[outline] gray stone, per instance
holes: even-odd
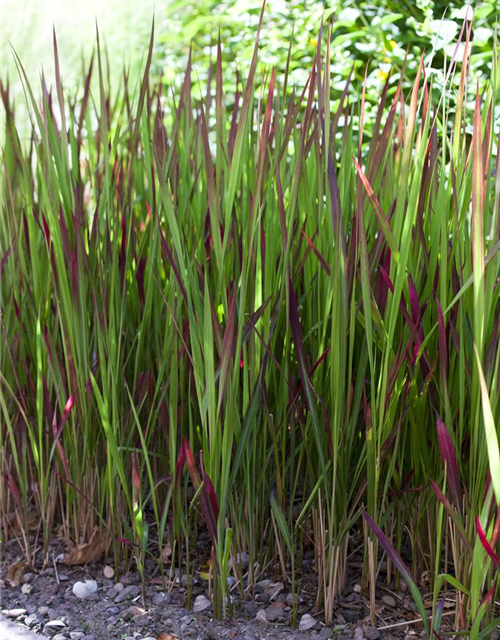
[[[54,636],[53,635],[53,640],[67,640],[67,639],[66,635],[62,633],[59,633]]]
[[[61,582],[65,582],[69,581],[69,577],[68,575],[63,573],[59,573],[58,577]]]
[[[118,593],[118,594],[114,599],[115,602],[118,603],[124,602],[126,600],[135,597],[140,594],[140,587],[133,585],[129,585],[131,586],[126,587]]]
[[[381,598],[381,602],[387,606],[391,607],[395,607],[396,606],[396,602],[395,598],[390,595],[385,595]]]
[[[144,627],[149,625],[150,621],[147,616],[143,616],[141,617],[135,618],[134,622],[135,626],[140,627]]]
[[[111,615],[117,615],[120,613],[120,609],[117,607],[113,606],[106,608],[106,612]]]
[[[375,627],[369,625],[365,625],[363,626],[364,634],[365,638],[367,638],[367,640],[379,640],[380,636],[380,634],[379,630]]]
[[[334,631],[332,628],[328,627],[324,626],[326,627],[322,627],[319,633],[321,637],[329,639],[333,637],[334,633]]]
[[[162,606],[167,605],[171,603],[171,596],[169,593],[165,593],[161,592],[163,593],[158,593],[154,595],[152,599],[152,603],[157,606]]]
[[[357,610],[346,609],[342,609],[340,612],[341,615],[346,622],[351,623],[358,621],[362,616],[361,612]]]
[[[38,614],[39,612],[42,616],[46,616],[49,610],[50,609],[46,606],[41,606],[39,607],[38,608]]]
[[[26,617],[24,621],[24,624],[30,628],[34,628],[38,625],[40,625],[44,624],[44,618],[41,614],[37,612]]]
[[[44,634],[53,637],[66,629],[65,623],[60,620],[52,620],[45,624],[44,629]]]

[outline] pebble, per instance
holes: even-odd
[[[343,619],[338,622],[345,622],[352,623],[358,621],[362,616],[361,612],[357,610],[345,609],[340,610],[340,617]]]
[[[140,594],[140,588],[134,585],[130,585],[130,586],[123,588],[114,599],[115,603],[119,603],[123,602],[129,598],[133,598]],[[115,587],[116,589],[116,584]]]
[[[59,573],[58,575],[60,582],[65,582],[69,581],[69,577],[67,574],[63,573]]]
[[[381,602],[386,605],[390,607],[394,607],[396,606],[396,602],[395,598],[390,595],[385,595],[381,598]]]
[[[356,593],[360,594],[361,592],[361,585],[359,584],[355,584],[353,588],[353,591]]]
[[[356,640],[360,640],[364,637],[364,633],[362,628],[360,627],[356,627],[354,631],[354,639]]]
[[[161,592],[163,593],[158,593],[154,595],[152,599],[152,603],[157,606],[161,606],[170,604],[171,600],[171,596],[169,593],[165,593]]]
[[[85,639],[85,634],[82,632],[76,631],[72,631],[74,632],[70,632],[70,636],[71,640],[82,640],[84,637]]]
[[[27,613],[26,609],[22,608],[16,608],[10,610],[6,612],[6,615],[10,618],[15,619]]]
[[[376,627],[368,625],[364,625],[363,627],[364,633],[365,638],[368,640],[379,640],[380,636],[380,632],[379,631]]]
[[[53,637],[58,634],[62,631],[66,629],[66,625],[60,620],[52,620],[45,624],[44,629],[44,634]]]
[[[258,610],[256,615],[255,617],[259,622],[264,624],[268,623],[266,612],[264,609],[259,609],[261,610]]]
[[[25,583],[29,583],[33,579],[34,575],[33,573],[28,572],[23,575],[23,582]]]
[[[114,569],[110,566],[105,566],[103,572],[104,576],[108,579],[110,579],[114,578],[115,574],[115,573]]]
[[[54,636],[53,635],[53,640],[67,640],[67,639],[66,635],[62,633],[59,633]]]
[[[117,607],[113,606],[106,608],[106,612],[110,615],[117,615],[120,613],[120,609]]]
[[[50,609],[46,606],[41,606],[39,607],[38,608],[38,613],[42,615],[42,616],[46,616],[49,610]]]
[[[283,613],[282,609],[279,607],[272,605],[265,609],[266,619],[270,622],[275,622],[280,618],[282,617]]]
[[[322,627],[319,633],[321,637],[329,639],[333,637],[334,633],[334,631],[332,628],[328,627],[324,626],[326,627]]]
[[[30,628],[32,628],[38,625],[40,625],[44,623],[44,619],[42,615],[39,613],[35,613],[26,617],[24,621],[24,624]]]
[[[24,584],[23,584],[21,588],[21,592],[25,595],[29,595],[31,592],[33,588],[31,584],[26,583]]]
[[[83,599],[87,598],[93,594],[97,592],[98,586],[96,580],[87,580],[84,582],[76,582],[73,586],[72,590],[74,595],[78,598]]]

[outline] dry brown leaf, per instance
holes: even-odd
[[[85,564],[100,557],[105,551],[107,544],[107,536],[103,535],[96,526],[89,541],[89,542],[80,545],[71,550],[68,554],[64,554],[61,559],[61,562],[68,565],[80,565]]]
[[[177,636],[167,633],[161,633],[157,636],[157,640],[178,640]]]
[[[19,587],[22,581],[26,565],[22,560],[11,565],[8,570],[6,575],[6,579],[12,587]]]
[[[162,552],[162,558],[163,562],[168,562],[170,558],[171,554],[171,547],[169,543],[168,543],[163,547]]]
[[[15,513],[9,514],[8,519],[9,524],[12,528],[15,533],[19,533],[24,527],[24,522],[20,518],[16,511]],[[40,522],[39,518],[37,518],[35,514],[31,512],[28,512],[27,517],[27,525],[29,531],[34,531],[38,529]]]

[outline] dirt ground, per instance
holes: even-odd
[[[304,631],[291,629],[291,593],[276,574],[268,573],[257,583],[254,593],[242,599],[238,588],[233,589],[235,618],[217,622],[213,617],[208,597],[208,583],[200,577],[192,587],[191,610],[186,609],[188,591],[185,576],[179,575],[165,588],[152,570],[145,588],[145,603],[142,599],[141,584],[138,573],[131,570],[116,578],[109,558],[102,558],[83,566],[68,566],[55,561],[63,550],[55,543],[49,555],[53,560],[52,565],[44,568],[35,562],[32,569],[24,565],[24,558],[16,541],[9,541],[3,547],[0,565],[0,585],[1,589],[0,612],[9,620],[34,633],[60,640],[68,639],[75,640],[250,640],[321,640],[331,638],[342,640],[416,640],[424,633],[404,584],[399,590],[380,585],[377,595],[376,626],[369,625],[369,607],[359,585],[359,562],[355,563],[346,590],[336,605],[334,623],[330,626],[324,626],[322,612],[315,609],[315,573],[301,577],[298,620]],[[1,640],[11,640],[8,635]]]

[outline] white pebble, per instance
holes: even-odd
[[[76,582],[73,586],[72,590],[74,595],[79,598],[83,599],[97,592],[98,586],[96,580],[88,580],[84,582]]]

